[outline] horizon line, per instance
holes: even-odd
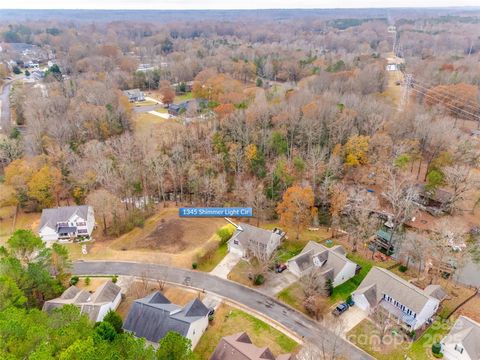
[[[264,10],[268,11],[275,10],[354,10],[383,9],[387,10],[392,9],[465,9],[480,9],[480,6],[467,5],[451,6],[425,6],[420,5],[416,6],[393,6],[385,7],[381,6],[377,7],[376,6],[370,7],[321,7],[317,8],[313,7],[271,8],[187,8],[183,9],[179,8],[173,8],[169,9],[163,8],[146,8],[142,9],[126,8],[49,8],[0,8],[0,10],[31,11],[42,11],[47,10],[68,11],[94,10],[103,11],[178,11],[253,11]]]

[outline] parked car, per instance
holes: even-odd
[[[275,267],[275,272],[277,273],[281,273],[285,270],[287,269],[287,265],[285,264],[277,264]]]
[[[347,303],[340,303],[332,312],[332,314],[336,316],[340,316],[343,313],[348,310],[349,306]]]

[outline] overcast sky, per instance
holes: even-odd
[[[7,0],[0,0],[0,9],[12,8],[29,9],[160,9],[258,9],[281,8],[350,8],[387,7],[435,7],[458,6],[480,6],[480,0],[335,0],[243,0],[132,0],[23,0],[19,1]]]

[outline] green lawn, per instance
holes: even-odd
[[[222,304],[216,311],[214,320],[203,335],[194,352],[200,360],[208,360],[222,337],[246,331],[255,346],[262,347],[269,347],[275,356],[285,353],[291,353],[298,345],[296,342],[281,332],[275,329],[266,323],[240,310]]]
[[[287,262],[289,259],[297,255],[301,252],[305,245],[305,243],[301,241],[285,241],[278,250],[277,258],[278,262],[283,263]]]
[[[226,255],[228,252],[228,248],[227,243],[220,245],[216,250],[212,257],[206,261],[198,263],[198,267],[197,269],[201,271],[208,272],[212,271],[221,261]]]
[[[179,95],[175,96],[174,103],[176,104],[189,100],[193,99],[193,95],[192,92],[188,92],[182,95]]]
[[[344,300],[354,291],[355,291],[371,269],[373,265],[373,262],[364,258],[357,254],[347,254],[348,258],[362,267],[362,268],[358,274],[344,283],[334,288],[330,301],[333,304],[339,301]]]
[[[304,295],[301,284],[296,282],[284,289],[277,294],[277,298],[283,302],[296,309],[304,313],[307,313],[303,305],[303,301]]]
[[[408,352],[408,355],[413,359],[435,359],[431,354],[431,348],[434,343],[440,342],[443,337],[447,335],[450,330],[452,323],[448,321],[436,320],[430,327],[418,340],[413,343]]]

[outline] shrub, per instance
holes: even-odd
[[[235,230],[235,228],[233,225],[229,224],[228,224],[218,229],[216,233],[220,239],[220,244],[225,244],[232,236]]]
[[[193,262],[192,265],[192,269],[195,269],[193,270],[197,269],[198,265],[196,262]]]
[[[261,274],[259,274],[254,277],[254,285],[258,285],[256,286],[262,285],[265,281],[265,279],[263,275]]]
[[[117,275],[113,275],[111,280],[112,280],[113,283],[117,283],[118,279],[118,276]]]
[[[70,280],[69,284],[73,286],[77,284],[79,281],[79,277],[77,276],[73,276]]]
[[[214,315],[212,314],[213,315],[209,315],[208,318],[209,322],[212,322],[214,319]]]
[[[441,352],[441,344],[439,343],[434,343],[432,346],[432,353],[435,354],[440,354]]]
[[[90,277],[86,277],[84,281],[86,286],[90,285],[91,281]]]
[[[105,316],[103,320],[104,322],[108,322],[111,326],[112,325],[116,332],[117,333],[122,333],[123,331],[122,327],[123,323],[122,319],[119,314],[118,314],[114,311],[110,309]]]
[[[403,273],[405,273],[408,269],[408,267],[404,265],[400,265],[399,267],[399,271]]]

